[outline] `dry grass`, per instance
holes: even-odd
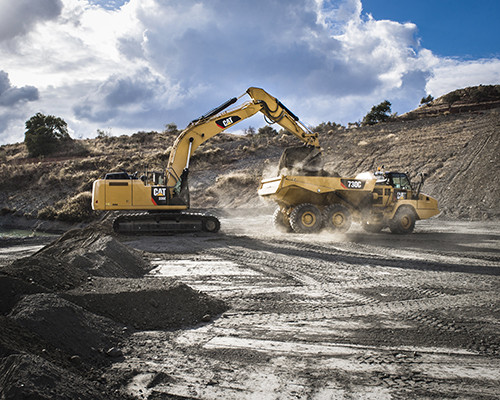
[[[54,204],[54,206],[49,206],[45,207],[39,211],[37,216],[39,219],[52,220],[57,220],[69,222],[84,222],[92,220],[94,216],[91,206],[91,200],[92,196],[91,192],[83,192],[76,195],[60,201]]]

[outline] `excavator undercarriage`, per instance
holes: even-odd
[[[115,232],[126,235],[141,234],[169,234],[193,232],[206,232],[215,233],[219,231],[220,227],[220,222],[217,217],[208,213],[192,212],[184,211],[182,212],[143,212],[122,214],[115,218],[113,222],[113,228]]]

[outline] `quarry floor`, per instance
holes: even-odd
[[[370,234],[355,226],[345,235],[318,234],[310,235],[282,234],[274,231],[270,215],[257,213],[253,216],[233,214],[221,217],[222,231],[217,234],[186,234],[173,236],[119,237],[122,244],[138,250],[153,267],[147,276],[152,282],[160,277],[171,277],[225,302],[230,309],[220,315],[207,315],[206,321],[188,329],[134,331],[122,345],[123,356],[104,372],[102,380],[120,383],[120,390],[138,399],[497,399],[500,391],[500,229],[497,222],[453,222],[436,219],[418,222],[412,235]],[[0,263],[33,253],[46,243],[46,238],[33,239],[0,249]]]
[[[279,234],[271,227],[269,215],[223,217],[221,233],[216,235],[184,235],[164,237],[122,238],[122,243],[141,251],[154,267],[148,277],[170,276],[226,302],[231,309],[191,329],[172,331],[141,331],[133,334],[123,348],[125,357],[108,371],[109,376],[128,376],[123,382],[123,388],[138,399],[426,399],[497,399],[500,392],[500,229],[494,222],[446,222],[438,220],[420,221],[412,235],[367,234],[355,225],[346,235],[317,234],[313,235]]]

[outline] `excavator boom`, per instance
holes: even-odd
[[[291,111],[278,100],[261,88],[251,87],[245,92],[251,97],[252,101],[247,102],[232,110],[224,111],[238,100],[238,98],[232,98],[213,110],[193,121],[186,128],[176,139],[167,165],[168,185],[176,185],[184,169],[189,168],[189,159],[197,147],[214,136],[228,128],[254,115],[258,112],[263,113],[269,123],[277,123],[300,139],[307,148],[315,148],[319,153],[320,145],[317,133],[312,132],[300,122],[298,117],[294,115]]]

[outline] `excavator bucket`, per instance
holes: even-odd
[[[285,149],[281,156],[278,167],[279,174],[288,174],[292,173],[298,175],[317,176],[323,174],[323,168],[324,164],[321,155],[320,149],[308,146],[301,146],[297,147],[290,147]]]

